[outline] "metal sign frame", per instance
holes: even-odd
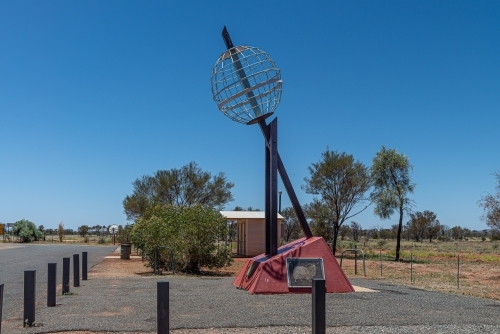
[[[312,288],[312,280],[316,278],[325,279],[324,265],[323,258],[286,258],[286,267],[288,287],[291,288]],[[307,266],[301,266],[304,268],[303,273],[298,273],[307,276],[305,277],[294,278],[294,274],[295,270],[298,266],[299,268],[298,264],[302,264],[307,263],[315,265],[316,269],[314,273],[307,272]],[[304,281],[309,281],[310,282],[304,285]],[[299,284],[296,284],[299,279]],[[318,271],[318,265],[320,270]]]

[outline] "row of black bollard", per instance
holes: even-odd
[[[26,270],[24,273],[24,302],[23,325],[24,327],[33,325],[35,321],[36,282],[36,270]],[[56,306],[56,289],[57,263],[48,263],[48,270],[47,293],[47,306],[52,307]],[[70,259],[68,256],[67,258],[63,258],[63,270],[62,293],[65,294],[69,293]],[[74,286],[79,287],[79,254],[73,254],[74,264]],[[87,281],[87,252],[82,252],[82,279]],[[2,309],[3,305],[3,290],[4,286],[3,283],[0,287],[0,334],[1,334]]]

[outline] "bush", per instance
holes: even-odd
[[[380,248],[384,248],[384,247],[387,243],[387,241],[385,240],[379,240],[377,243],[378,247]]]
[[[137,219],[131,232],[131,241],[141,248],[148,259],[149,266],[153,266],[153,251],[155,247],[167,246],[173,250],[175,267],[177,271],[192,273],[198,273],[202,267],[219,268],[229,265],[232,261],[231,248],[217,245],[218,237],[227,233],[226,219],[216,210],[206,206],[197,205],[188,207],[157,205],[147,209],[144,215]],[[159,253],[157,261],[159,269],[170,269],[169,249],[162,248]]]
[[[20,241],[28,243],[32,241],[37,241],[43,237],[43,233],[37,229],[36,225],[33,222],[23,219],[22,220],[15,222],[12,230],[13,234],[20,237]]]

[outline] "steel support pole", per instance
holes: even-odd
[[[56,306],[56,285],[57,267],[57,263],[48,263],[48,270],[47,291],[47,305],[48,307],[52,307]]]
[[[158,281],[157,284],[157,334],[169,334],[169,282],[165,281]]]
[[[326,311],[325,313],[326,305],[326,297],[325,295],[326,291],[325,280],[316,278],[312,280],[312,334],[322,334],[326,333]]]
[[[88,276],[88,253],[86,252],[82,252],[82,280],[87,280]]]
[[[0,334],[1,334],[1,325],[2,321],[3,303],[4,285],[5,284],[0,284]]]
[[[35,307],[36,285],[36,270],[25,270],[24,273],[24,304],[23,323],[23,327],[30,327],[34,324],[35,320]]]
[[[288,195],[297,217],[300,223],[302,229],[306,237],[309,238],[313,237],[312,233],[309,226],[294,190],[280,156],[278,151],[277,155],[278,161],[278,171],[286,191]],[[262,120],[258,123],[267,142],[269,139],[269,130],[266,121]]]
[[[74,254],[73,257],[73,271],[74,287],[78,287],[80,286],[80,282],[79,267],[80,266],[79,259],[79,254]]]
[[[62,293],[63,295],[69,293],[70,289],[69,286],[70,266],[70,258],[68,257],[64,258],[63,259],[63,270],[62,289]]]
[[[271,215],[272,217],[271,210],[271,172],[270,170],[271,166],[271,156],[269,148],[269,138],[265,138],[265,254],[270,256],[271,252]]]
[[[460,255],[458,255],[457,260],[457,289],[461,288],[460,287]]]
[[[278,212],[278,188],[277,177],[278,163],[277,159],[278,153],[278,136],[277,117],[269,125],[270,138],[269,142],[270,162],[270,224],[270,255],[272,256],[277,255],[278,243],[278,222],[277,218]]]

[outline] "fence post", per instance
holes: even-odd
[[[63,272],[62,289],[62,293],[63,295],[69,293],[69,286],[70,266],[70,258],[68,257],[64,258],[63,259]]]
[[[382,262],[381,249],[379,253],[380,265],[380,274],[382,277]]]
[[[325,285],[325,279],[313,279],[312,282],[312,334],[325,334],[326,330],[326,326],[325,315],[326,315],[325,308],[325,294],[326,290]]]
[[[57,263],[48,263],[48,271],[47,292],[47,305],[48,307],[52,307],[56,306],[56,287]]]
[[[87,268],[88,260],[88,253],[86,252],[82,252],[82,280],[87,280],[88,266]]]
[[[158,281],[157,284],[157,334],[168,334],[169,332],[169,281]]]
[[[157,265],[157,259],[158,247],[155,247],[154,250],[154,275],[156,275]]]
[[[355,250],[354,252],[355,256],[355,275],[357,275],[357,245],[354,246]]]
[[[78,287],[80,286],[79,281],[79,254],[74,254],[73,257],[73,262],[74,272],[73,276],[74,280],[74,287]]]
[[[411,284],[413,282],[412,279],[412,253],[410,253],[410,280]]]
[[[460,287],[460,283],[459,285],[460,281],[460,255],[458,255],[457,260],[457,289],[461,288]]]
[[[1,284],[0,287],[0,334],[1,334],[1,328],[2,318],[3,302],[3,298],[4,284]]]
[[[35,320],[35,313],[36,279],[36,270],[25,270],[24,273],[24,304],[23,323],[23,327],[30,327],[34,324]]]

